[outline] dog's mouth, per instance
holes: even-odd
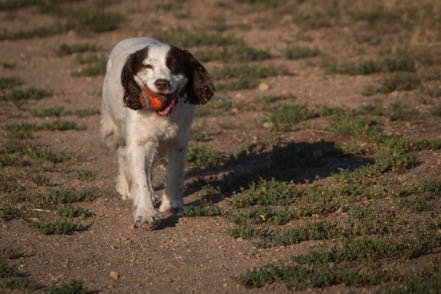
[[[140,94],[140,102],[143,107],[148,110],[154,111],[160,116],[167,116],[170,114],[177,102],[177,96],[178,96],[176,92],[169,94],[165,94],[157,93],[153,91],[146,86],[144,86]]]
[[[157,111],[157,114],[161,116],[167,116],[169,115],[176,104],[177,100],[177,95],[173,94],[168,94],[170,95],[163,95],[165,96],[159,95],[163,101],[163,107],[161,110]]]

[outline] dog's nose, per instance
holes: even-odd
[[[169,81],[165,79],[159,79],[154,82],[155,87],[160,91],[166,91],[171,89],[171,85]]]

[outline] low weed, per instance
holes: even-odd
[[[75,232],[80,231],[84,229],[84,226],[80,224],[73,223],[70,221],[66,219],[60,219],[62,220],[57,220],[52,222],[44,221],[39,221],[33,224],[34,227],[41,233],[45,235],[54,235],[52,234],[61,235],[70,235],[74,233]]]
[[[204,204],[188,205],[183,207],[183,210],[181,215],[185,217],[194,217],[213,216],[217,216],[221,215],[221,211],[218,206],[208,204]]]
[[[335,74],[359,75],[367,75],[376,73],[381,72],[382,68],[380,64],[375,61],[371,60],[366,60],[368,61],[364,61],[357,63],[353,63],[345,62],[347,63],[338,64],[334,62],[328,65],[327,70],[328,73]]]
[[[243,44],[237,44],[237,45],[219,48],[199,49],[201,50],[196,51],[195,55],[200,61],[205,62],[213,61],[234,62],[245,62],[266,60],[271,58],[272,56],[268,51],[261,49],[252,48],[248,47]]]
[[[417,109],[408,104],[406,104],[402,102],[395,102],[390,105],[391,111],[389,118],[393,121],[411,121],[418,117],[419,113]]]
[[[200,31],[195,30],[189,31],[184,31],[181,29],[173,29],[166,31],[159,34],[154,34],[153,37],[154,38],[173,45],[186,48],[190,47],[203,46],[211,46],[209,45],[218,46],[233,45],[242,44],[241,41],[232,36],[225,36],[220,33],[211,33]]]
[[[289,131],[293,129],[294,125],[302,121],[308,120],[319,116],[319,114],[309,109],[306,105],[292,104],[288,104],[284,105],[280,105],[275,107],[271,115],[269,120],[273,123],[274,130],[279,131]]]
[[[45,90],[43,89],[33,88],[29,88],[25,90],[12,90],[8,92],[1,94],[0,95],[0,101],[10,101],[15,103],[18,104],[22,103],[26,101],[35,100],[40,100],[44,98],[52,96],[52,91]]]
[[[225,156],[222,152],[219,151],[208,145],[195,146],[191,145],[188,147],[187,156],[187,161],[195,163],[199,165],[213,165],[220,162]]]
[[[47,291],[48,294],[74,294],[72,293],[79,294],[84,294],[89,293],[89,292],[86,287],[84,287],[83,283],[79,281],[75,280],[58,286],[53,286],[48,288]]]
[[[87,76],[91,76],[104,75],[106,70],[106,60],[104,57],[96,55],[90,55],[85,57],[83,56],[79,56],[77,60],[79,64],[83,65],[83,67],[80,71],[72,73],[72,75],[76,77]]]
[[[285,57],[290,60],[295,60],[315,57],[320,55],[320,50],[316,47],[289,47],[291,48],[286,48],[284,52]]]
[[[3,90],[11,89],[15,87],[19,86],[23,84],[23,82],[21,79],[14,77],[0,77],[0,91],[5,91]]]
[[[94,215],[94,213],[86,209],[80,207],[66,206],[65,206],[58,209],[58,212],[61,217],[67,218],[86,217],[90,217]]]
[[[55,53],[59,56],[65,56],[80,53],[91,52],[95,52],[99,50],[99,49],[95,44],[85,43],[72,44],[72,45],[67,44],[63,43],[57,47]]]

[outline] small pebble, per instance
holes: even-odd
[[[112,280],[118,280],[119,276],[119,274],[117,272],[113,271],[111,272],[110,272],[109,276],[110,276]]]

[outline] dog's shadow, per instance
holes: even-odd
[[[215,166],[193,167],[187,172],[187,179],[197,178],[186,185],[185,197],[211,186],[215,192],[209,192],[200,199],[187,204],[197,204],[201,202],[216,203],[249,186],[254,182],[273,179],[279,181],[287,181],[299,184],[322,178],[326,178],[342,169],[353,170],[373,162],[371,160],[345,152],[333,142],[325,141],[312,142],[314,143],[304,142],[291,143],[281,146],[275,146],[271,148],[261,148],[255,145]]]

